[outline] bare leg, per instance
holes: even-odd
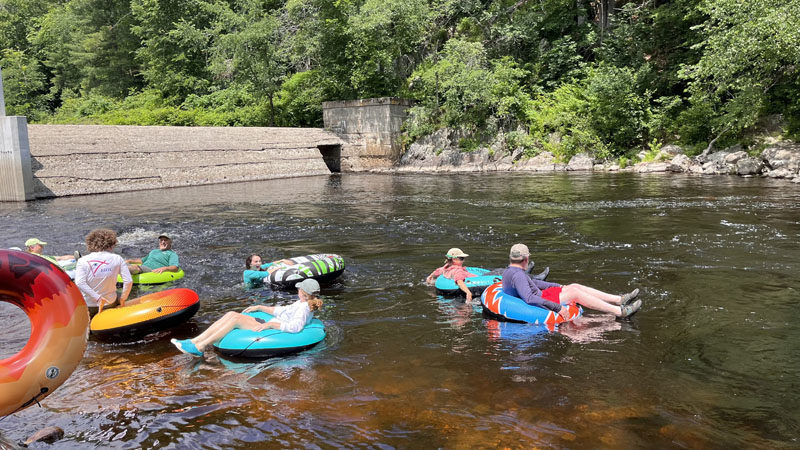
[[[582,288],[586,287],[576,284],[571,284],[562,287],[559,299],[561,303],[569,303],[574,302],[586,307],[600,311],[613,314],[621,317],[622,313],[620,306],[611,304],[598,297],[593,295],[588,291]]]
[[[199,335],[191,340],[194,345],[202,352],[207,346],[223,338],[229,332],[235,328],[244,329],[254,329],[261,324],[255,318],[236,312],[227,312],[223,317],[212,324],[209,328]]]
[[[589,295],[596,297],[608,303],[612,303],[616,305],[621,305],[622,297],[618,295],[609,294],[590,287],[574,283],[570,285],[582,290]]]

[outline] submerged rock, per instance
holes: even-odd
[[[24,443],[26,446],[31,444],[35,442],[39,442],[52,443],[62,439],[64,435],[64,431],[59,427],[55,426],[51,426],[38,431],[28,438]]]

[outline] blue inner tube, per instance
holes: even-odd
[[[467,270],[477,276],[466,278],[464,282],[474,296],[481,295],[486,288],[502,279],[501,275],[484,275],[491,270],[477,267],[466,267]],[[435,287],[438,294],[445,295],[465,295],[458,286],[455,281],[440,275],[435,282]]]
[[[573,320],[582,315],[583,309],[576,305],[561,305],[569,309],[569,319],[565,319],[559,314],[547,309],[529,304],[517,297],[505,293],[502,289],[502,281],[488,287],[481,296],[481,302],[484,313],[495,319],[546,325],[550,326]]]
[[[241,329],[234,329],[214,345],[214,349],[222,355],[233,357],[252,358],[264,358],[282,355],[301,351],[314,346],[323,340],[326,335],[323,322],[315,318],[298,333],[289,333],[274,329],[270,329],[259,332]],[[272,319],[272,315],[260,311],[245,314],[268,321]]]

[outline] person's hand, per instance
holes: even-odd
[[[466,295],[466,303],[471,303],[473,297],[471,292],[467,292]]]
[[[252,305],[254,306],[250,306],[244,309],[243,312],[253,312],[260,311],[260,309],[258,305]]]
[[[254,329],[254,331],[258,332],[266,330],[272,327],[270,324],[270,322],[265,322],[267,323],[261,323],[257,326]]]
[[[160,273],[164,272],[166,268],[164,267],[160,267],[162,268],[153,269],[152,272],[155,273]]]
[[[569,310],[569,305],[562,305],[562,307],[560,311],[559,310],[559,315],[563,317],[566,320],[570,319],[569,318],[570,313]]]

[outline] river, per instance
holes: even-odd
[[[137,258],[156,246],[159,233],[171,235],[187,276],[169,287],[189,287],[200,293],[201,309],[188,324],[132,342],[105,342],[90,338],[84,358],[69,380],[37,406],[0,420],[0,433],[16,442],[49,425],[66,430],[59,445],[71,448],[201,448],[263,446],[286,448],[352,447],[393,448],[470,447],[637,448],[797,448],[800,428],[800,397],[797,392],[800,363],[800,233],[800,186],[785,181],[756,178],[663,175],[562,173],[425,175],[348,174],[0,204],[0,247],[20,246],[30,236],[47,241],[47,254],[65,254],[84,249],[83,238],[92,228],[107,227],[119,232],[118,254]],[[291,294],[242,287],[241,273],[248,254],[258,252],[265,261],[319,252],[341,253],[348,268],[337,283],[322,290],[325,306],[319,314],[329,334],[322,344],[298,355],[251,363],[227,361],[211,354],[203,361],[177,352],[168,339],[194,336],[228,310],[240,310],[254,302],[291,302]],[[550,281],[579,283],[617,294],[639,287],[644,308],[628,322],[594,312],[551,333],[539,326],[492,321],[482,316],[480,306],[438,296],[423,281],[452,246],[469,253],[468,264],[491,268],[505,266],[510,245],[526,242],[538,269],[550,266]],[[3,331],[0,358],[11,356],[24,345],[30,330],[22,311],[0,302]],[[134,287],[133,296],[148,292]]]

